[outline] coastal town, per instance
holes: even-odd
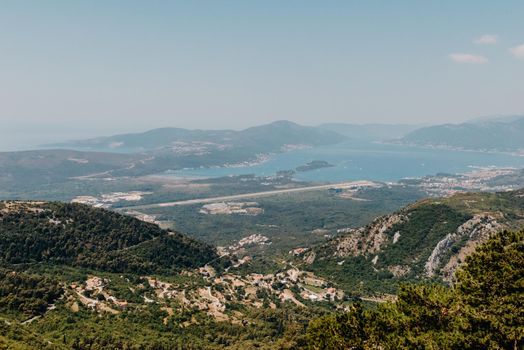
[[[523,177],[521,170],[513,168],[485,167],[474,168],[469,172],[457,174],[441,174],[419,178],[402,179],[399,184],[407,184],[418,187],[429,195],[436,197],[443,197],[450,196],[459,192],[497,192],[513,190],[520,188],[521,182],[517,180]]]
[[[351,181],[343,183],[318,185],[305,185],[292,182],[285,188],[259,192],[235,194],[222,197],[214,197],[210,193],[208,198],[200,198],[163,203],[149,204],[144,207],[202,204],[198,212],[205,215],[243,215],[256,216],[264,213],[264,209],[256,202],[251,199],[284,193],[292,193],[306,191],[327,190],[340,197],[351,200],[363,200],[357,196],[360,191],[385,186],[407,186],[416,188],[425,192],[430,196],[449,196],[458,192],[477,191],[497,192],[517,189],[524,176],[521,170],[507,167],[477,167],[468,172],[456,174],[439,174],[422,177],[402,179],[396,182],[360,181]],[[149,191],[130,191],[128,192],[117,192],[103,193],[99,195],[84,195],[74,197],[70,202],[87,204],[95,207],[108,208],[139,202],[156,193]],[[271,185],[271,181],[275,176],[257,178],[261,185]],[[206,186],[200,182],[193,187],[190,182],[185,186],[189,188]],[[239,201],[239,199],[250,199],[250,201]]]

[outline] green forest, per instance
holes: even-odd
[[[187,304],[183,296],[194,291],[224,291],[224,286],[191,272],[213,261],[219,278],[243,269],[223,270],[229,262],[218,259],[213,248],[180,234],[162,230],[156,226],[104,210],[81,205],[26,202],[2,202],[0,209],[0,227],[2,250],[0,274],[0,349],[313,349],[524,349],[524,231],[500,231],[468,256],[451,285],[415,279],[400,286],[393,301],[376,303],[354,296],[335,303],[325,301],[313,303],[299,296],[298,305],[260,289],[255,293],[262,306],[254,307],[246,303],[249,288],[237,284],[234,297],[225,300],[229,320],[218,320],[196,304]],[[176,286],[186,294],[165,298],[152,286],[151,278]],[[264,262],[255,261],[256,270],[286,269],[285,264],[264,267]],[[409,226],[414,230],[431,233],[433,229]],[[422,209],[416,214],[426,219],[429,214]],[[96,301],[106,308],[88,306]],[[298,295],[298,287],[292,287],[290,291]],[[87,288],[87,279],[92,281],[92,287]],[[437,207],[446,214],[447,207]]]
[[[92,208],[86,205],[53,202],[35,205],[31,202],[5,202],[0,204],[0,230],[0,260],[6,264],[39,263],[43,262],[89,268],[115,272],[149,272],[198,267],[217,258],[214,248],[209,245],[194,240],[180,233],[163,230],[156,225],[106,210]]]
[[[453,287],[435,284],[407,284],[401,287],[396,302],[383,304],[374,309],[365,309],[361,304],[353,304],[348,312],[331,314],[312,321],[308,328],[308,342],[311,349],[524,349],[524,231],[516,232],[503,231],[492,238],[467,259],[464,267],[457,274]]]

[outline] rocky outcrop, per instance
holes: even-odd
[[[424,271],[426,277],[433,277],[438,275],[446,280],[451,280],[454,273],[457,268],[467,255],[473,251],[478,244],[484,241],[494,233],[502,229],[503,225],[498,222],[496,217],[492,214],[482,213],[484,214],[478,214],[457,228],[457,230],[446,235],[442,240],[438,242],[425,264]],[[459,249],[457,253],[453,251]]]
[[[335,256],[341,257],[365,255],[369,255],[378,253],[388,241],[387,231],[391,229],[395,225],[407,221],[408,217],[402,214],[393,214],[378,218],[369,225],[364,227],[348,230],[347,234],[336,240],[336,247]],[[399,235],[396,240],[400,239]]]
[[[393,265],[387,267],[388,271],[393,274],[394,277],[399,278],[405,276],[411,272],[411,270],[410,266],[404,265]]]
[[[310,251],[305,254],[303,259],[306,264],[310,265],[314,263],[316,258],[316,253],[314,251]]]

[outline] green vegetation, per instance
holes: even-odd
[[[394,139],[398,139],[421,127],[415,124],[358,124],[336,123],[327,123],[319,126],[321,128],[339,133],[347,137],[351,140],[378,141],[385,141]]]
[[[94,268],[99,270],[124,272],[128,271],[139,272],[149,272],[201,266],[208,262],[217,258],[215,251],[211,246],[195,241],[179,233],[161,230],[158,226],[102,209],[95,209],[86,205],[57,203],[15,202],[1,202],[0,208],[0,260],[5,263],[12,264],[43,262],[65,265]]]
[[[315,309],[307,310],[283,304],[279,310],[250,310],[244,324],[232,324],[228,322],[218,322],[194,311],[178,312],[165,323],[161,321],[167,316],[166,312],[155,306],[149,306],[140,310],[140,314],[128,312],[117,315],[105,315],[101,316],[88,312],[72,313],[66,310],[50,313],[45,319],[31,324],[28,328],[33,332],[53,342],[72,349],[216,349],[300,349],[306,346],[306,330],[308,321],[312,318],[321,316],[324,312]],[[192,320],[199,323],[181,325]]]
[[[205,296],[193,300],[195,294],[211,291],[216,295],[229,286],[204,277],[194,269],[214,259],[218,275],[258,273],[263,274],[290,268],[290,260],[255,257],[251,262],[225,271],[229,261],[218,259],[214,249],[180,234],[162,230],[155,226],[116,213],[77,204],[22,202],[0,203],[0,247],[2,267],[0,271],[0,348],[19,349],[252,349],[349,349],[425,349],[520,349],[523,345],[522,268],[524,264],[524,231],[515,233],[503,232],[492,238],[467,259],[452,288],[441,284],[404,284],[398,292],[397,301],[374,306],[344,303],[351,311],[335,314],[335,304],[326,301],[315,303],[297,295],[297,299],[307,307],[301,307],[260,289],[237,285],[225,300],[224,319],[215,318],[203,302]],[[344,264],[325,265],[327,275],[345,273],[360,289],[359,297],[371,286],[377,290],[391,278],[384,267],[389,264],[408,264],[412,256],[418,256],[422,262],[440,238],[472,216],[476,209],[463,210],[475,197],[481,208],[506,208],[515,225],[520,217],[521,193],[484,195],[425,201],[408,207],[410,220],[395,224],[384,233],[390,240],[396,231],[402,230],[403,236],[390,250],[382,254],[374,267],[365,255],[347,258]],[[341,223],[350,204],[356,213],[359,207],[377,203],[342,199],[327,191],[321,195],[310,193],[301,197],[305,216],[296,220],[287,196],[264,199],[261,205],[275,217],[290,217],[289,222],[274,220],[281,232],[303,220],[312,228],[323,228],[334,231]],[[390,205],[406,200],[401,190],[384,188],[359,193],[359,197],[372,198],[390,190]],[[165,292],[182,291],[171,297],[161,296],[163,288],[151,283],[150,278],[177,286]],[[242,303],[251,289],[262,308]],[[313,203],[319,199],[338,207],[314,208]],[[305,218],[317,210],[318,217]],[[320,288],[311,285],[310,290],[320,292]],[[407,275],[405,279],[413,281],[415,275]],[[329,278],[328,284],[342,281]],[[327,270],[333,265],[343,270]],[[249,221],[260,217],[242,217]],[[270,224],[266,220],[255,227]],[[368,283],[362,287],[358,280]]]
[[[200,240],[221,246],[227,246],[244,237],[257,233],[267,236],[273,243],[269,246],[248,249],[252,254],[259,254],[262,248],[266,256],[274,254],[287,254],[289,250],[298,247],[308,247],[326,240],[325,234],[334,235],[337,229],[365,225],[376,217],[398,209],[407,204],[421,198],[423,194],[415,189],[401,186],[385,186],[381,188],[366,189],[359,191],[355,196],[364,200],[356,200],[344,198],[327,190],[278,195],[254,199],[265,212],[257,216],[241,215],[207,215],[199,213],[201,205],[191,205],[149,209],[142,211],[149,214],[159,214],[158,219],[173,222],[175,230],[185,233]],[[312,232],[317,229],[327,230]]]
[[[457,210],[474,214],[489,212],[497,212],[501,213],[511,221],[516,221],[517,227],[520,223],[520,220],[524,220],[524,190],[516,190],[518,191],[513,191],[493,193],[460,193],[448,198],[432,200],[428,200],[428,202],[441,202]]]
[[[269,124],[253,127],[238,131],[232,130],[190,130],[178,128],[162,128],[150,130],[142,133],[124,134],[87,140],[73,141],[63,144],[53,145],[54,147],[74,149],[116,152],[123,152],[164,151],[174,146],[212,147],[208,151],[225,156],[229,155],[238,155],[241,151],[248,152],[253,156],[258,153],[279,152],[284,145],[295,144],[320,145],[337,143],[345,139],[342,135],[332,131],[314,127],[303,126],[287,121],[277,121]],[[220,151],[224,151],[221,145],[227,146],[226,152],[215,152],[215,147]],[[203,152],[194,152],[200,155]],[[160,152],[164,154],[168,152]]]
[[[9,193],[14,194],[25,191],[28,187],[35,189],[39,186],[45,186],[52,184],[67,182],[73,177],[97,173],[103,173],[115,169],[125,168],[145,157],[142,155],[105,153],[93,152],[85,152],[66,150],[40,150],[36,151],[10,152],[0,152],[0,187],[5,188],[10,188]]]
[[[435,263],[433,278],[439,279],[441,270],[452,257],[460,259],[459,253],[468,243],[481,241],[486,233],[481,234],[482,228],[499,226],[514,229],[524,226],[524,192],[520,190],[500,193],[461,193],[446,198],[426,199],[406,207],[395,213],[384,217],[373,224],[363,227],[362,233],[342,233],[331,240],[314,248],[315,256],[314,262],[306,267],[320,276],[327,278],[352,294],[358,296],[381,293],[396,293],[400,283],[426,278],[426,264],[439,243],[450,234],[455,233],[457,238],[442,245]],[[341,255],[336,252],[340,245],[353,240],[357,243],[354,251]],[[481,217],[477,219],[480,230],[473,223],[467,234],[457,233],[458,229],[476,215]],[[377,249],[372,252],[365,249],[370,242],[377,242]],[[399,222],[388,224],[387,220],[395,217],[404,218]],[[469,230],[463,228],[461,232]]]
[[[160,181],[165,181],[165,186],[154,186],[155,190],[151,195],[144,196],[140,201],[129,203],[117,203],[114,208],[129,206],[153,204],[165,202],[186,200],[198,198],[207,198],[268,191],[275,190],[283,186],[295,187],[308,185],[309,183],[294,181],[288,173],[287,176],[267,177],[258,177],[249,173],[248,175],[228,176],[219,178],[199,179],[192,180],[188,183],[181,185],[176,178],[162,177]],[[143,178],[144,183],[148,179],[153,182],[155,178]],[[171,183],[175,184],[172,187]]]
[[[0,152],[0,199],[27,199],[68,200],[77,195],[96,195],[103,188],[111,188],[110,193],[123,187],[118,182],[132,182],[145,175],[158,174],[171,170],[228,165],[256,161],[260,155],[274,154],[285,151],[288,145],[304,145],[315,146],[333,144],[343,141],[345,137],[337,133],[319,128],[302,126],[289,122],[282,121],[246,129],[241,131],[225,130],[188,130],[172,128],[156,129],[144,133],[119,135],[50,146],[54,149],[17,152]],[[104,184],[97,181],[117,177],[119,180]],[[97,180],[96,185],[85,182]]]
[[[78,196],[98,196],[109,193],[137,191],[161,193],[162,189],[162,185],[153,181],[149,181],[144,178],[119,178],[118,181],[109,181],[97,178],[85,179],[68,178],[57,182],[51,182],[43,184],[39,181],[31,181],[16,183],[5,184],[5,186],[0,186],[0,200],[35,200],[58,201],[70,201]]]
[[[40,276],[17,272],[2,268],[0,271],[0,309],[6,311],[16,314],[17,313],[27,316],[32,316],[42,314],[47,310],[49,304],[53,304],[63,292],[56,279],[49,278]]]
[[[226,322],[218,322],[194,312],[178,313],[166,324],[161,321],[167,316],[165,312],[153,306],[142,309],[139,316],[128,313],[117,315],[105,315],[101,316],[88,312],[72,313],[66,310],[49,313],[44,320],[39,320],[23,328],[23,333],[14,334],[5,330],[8,339],[17,344],[28,342],[33,338],[40,339],[48,339],[52,344],[49,348],[58,349],[64,348],[71,349],[205,349],[300,349],[306,347],[306,330],[309,319],[323,315],[322,311],[313,309],[309,310],[300,309],[285,304],[278,310],[253,310],[247,316],[251,322],[244,324],[233,324]],[[192,318],[200,323],[191,325],[180,326],[184,322]]]
[[[471,123],[466,123],[455,125],[450,124],[426,127],[411,132],[401,139],[401,141],[410,144],[437,146],[445,146],[462,149],[479,150],[514,151],[524,149],[524,118],[521,117],[514,120],[504,122],[494,121]]]
[[[440,285],[404,285],[399,292],[397,301],[393,303],[386,303],[371,310],[365,310],[358,304],[353,305],[348,313],[330,315],[311,321],[308,330],[309,346],[314,349],[485,349],[524,349],[524,310],[523,303],[524,231],[516,232],[504,231],[493,237],[466,260],[466,265],[458,272],[456,284],[451,288]]]

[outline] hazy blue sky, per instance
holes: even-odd
[[[0,3],[0,137],[5,143],[15,138],[26,143],[45,139],[107,134],[166,126],[197,128],[240,128],[283,118],[310,125],[325,122],[385,122],[434,123],[460,121],[483,115],[524,113],[524,45],[524,13],[524,1],[449,0],[427,1],[350,1],[220,0],[198,1],[79,1],[5,0]]]

